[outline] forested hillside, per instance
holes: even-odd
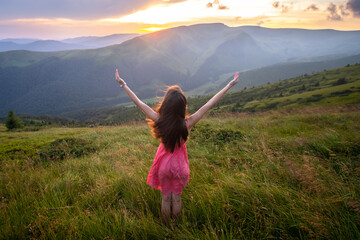
[[[12,51],[0,53],[0,102],[0,115],[4,116],[10,108],[19,113],[42,114],[58,114],[77,110],[111,106],[129,101],[124,93],[119,90],[114,79],[114,71],[117,67],[121,75],[141,98],[154,98],[160,85],[178,84],[186,91],[202,89],[199,93],[209,93],[218,87],[235,71],[244,72],[244,76],[251,73],[245,71],[261,68],[279,63],[310,62],[318,61],[324,62],[360,53],[360,31],[311,30],[297,29],[267,29],[256,27],[232,28],[222,24],[201,24],[173,28],[137,37],[121,44],[98,49],[49,52]],[[245,79],[246,87],[256,86],[268,81],[276,81],[293,75],[274,76],[267,79],[261,76],[261,69],[259,77]],[[306,67],[306,63],[290,73],[302,74],[324,69]],[[335,66],[325,64],[321,67],[328,69]],[[355,63],[353,59],[344,64]],[[328,44],[322,44],[325,38]]]
[[[214,108],[210,110],[210,114],[223,114],[229,112],[255,112],[279,109],[284,109],[301,111],[301,108],[309,106],[320,107],[340,106],[356,104],[360,105],[360,64],[355,64],[336,69],[324,71],[312,74],[307,74],[297,77],[263,85],[256,87],[248,88],[238,91],[227,93],[219,103]],[[83,122],[105,124],[115,124],[127,122],[134,120],[141,120],[145,119],[145,115],[136,107],[131,107],[119,106],[121,107],[102,108],[70,112],[63,115],[69,118],[73,118]],[[207,96],[188,98],[188,112],[193,113],[209,100],[213,95]]]

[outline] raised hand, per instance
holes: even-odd
[[[126,82],[121,78],[120,77],[118,71],[118,69],[116,69],[115,76],[117,82],[122,85],[123,84]]]
[[[127,94],[130,98],[135,104],[137,106],[145,113],[148,117],[149,118],[154,121],[157,121],[159,117],[159,114],[156,112],[146,104],[141,101],[136,95],[136,94],[131,91],[129,87],[124,87],[126,86],[126,82],[119,76],[118,69],[116,69],[115,76],[116,80]]]
[[[232,87],[239,81],[239,74],[237,71],[236,74],[234,76],[233,81],[232,79],[229,83],[229,86]]]

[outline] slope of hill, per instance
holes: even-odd
[[[114,79],[114,69],[118,68],[121,75],[141,98],[151,98],[155,96],[159,86],[163,85],[178,84],[186,91],[209,84],[217,86],[224,80],[221,76],[238,71],[242,71],[272,65],[289,59],[304,58],[304,53],[317,50],[319,38],[317,31],[301,30],[307,33],[307,46],[296,45],[297,51],[293,51],[287,56],[287,48],[293,48],[293,43],[297,39],[297,43],[303,39],[301,33],[293,37],[287,42],[282,42],[282,51],[275,50],[271,43],[267,44],[266,40],[262,41],[253,33],[248,33],[238,28],[231,28],[221,24],[203,24],[179,27],[137,37],[121,44],[99,49],[66,51],[49,53],[18,51],[0,53],[0,83],[2,87],[0,93],[2,104],[0,110],[0,115],[5,115],[9,109],[13,109],[17,112],[37,114],[57,114],[80,109],[109,106],[128,101],[127,95],[119,90]],[[348,54],[350,47],[353,54],[360,53],[360,49],[352,44],[355,40],[360,40],[360,31],[351,33],[351,38],[347,32],[331,31],[327,36],[330,42],[348,42],[337,52],[333,51],[334,44],[328,47],[324,44],[321,54],[328,52],[332,54]],[[268,29],[266,31],[275,31],[281,38],[286,38],[289,30]],[[259,84],[252,81],[251,85]],[[313,41],[315,47],[310,47]]]
[[[345,66],[349,64],[353,64],[360,63],[360,55],[353,56],[340,58],[333,60],[320,61],[308,62],[292,62],[277,64],[263,68],[246,71],[239,74],[241,81],[231,90],[240,90],[245,87],[249,88],[250,87],[257,86],[282,80],[295,77],[306,74],[310,74],[316,72],[320,72],[326,70],[337,68]]]
[[[266,67],[240,72],[239,75],[241,81],[233,88],[229,91],[235,91],[243,89],[262,85],[290,78],[322,71],[328,69],[332,69],[344,66],[350,64],[355,64],[360,62],[360,55],[356,55],[354,56],[346,57],[329,60],[297,62],[289,62],[276,64]],[[224,74],[218,81],[202,85],[201,87],[187,91],[187,96],[197,96],[206,95],[217,92],[219,88],[223,87],[230,81],[234,74]],[[319,57],[319,59],[324,59],[323,57]]]
[[[251,112],[282,108],[291,109],[297,109],[306,106],[317,106],[326,107],[340,105],[345,105],[360,104],[360,63],[336,69],[311,74],[311,75],[306,74],[298,77],[260,86],[255,88],[247,89],[227,94],[221,102],[213,109],[213,113],[230,111],[237,112],[249,111]],[[209,98],[201,98],[194,100],[197,105],[207,101]]]
[[[292,109],[301,111],[301,107],[311,106],[318,107],[341,106],[355,105],[359,107],[360,101],[360,64],[356,64],[336,69],[324,71],[308,75],[307,74],[294,78],[280,81],[226,94],[223,98],[214,108],[210,110],[210,114],[222,114],[230,112],[254,112],[278,109]],[[145,115],[136,107],[131,107],[119,106],[104,108],[83,110],[66,113],[63,116],[82,122],[104,124],[116,124],[145,119]],[[204,97],[188,97],[188,112],[194,113],[213,96],[206,96]]]

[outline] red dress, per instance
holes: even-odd
[[[187,184],[189,180],[190,172],[185,140],[180,145],[180,147],[176,145],[173,153],[167,151],[163,143],[160,143],[152,166],[147,179],[147,183],[153,188],[161,190],[164,195],[168,195],[172,193],[180,195],[182,191]]]

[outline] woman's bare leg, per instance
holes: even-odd
[[[166,195],[162,194],[162,203],[161,208],[162,218],[165,224],[166,222],[166,225],[169,221],[171,212],[171,206],[172,194]]]
[[[182,206],[181,201],[181,195],[176,195],[178,194],[171,193],[172,197],[171,196],[172,204],[172,212],[174,216],[175,220],[178,220],[180,216]]]

